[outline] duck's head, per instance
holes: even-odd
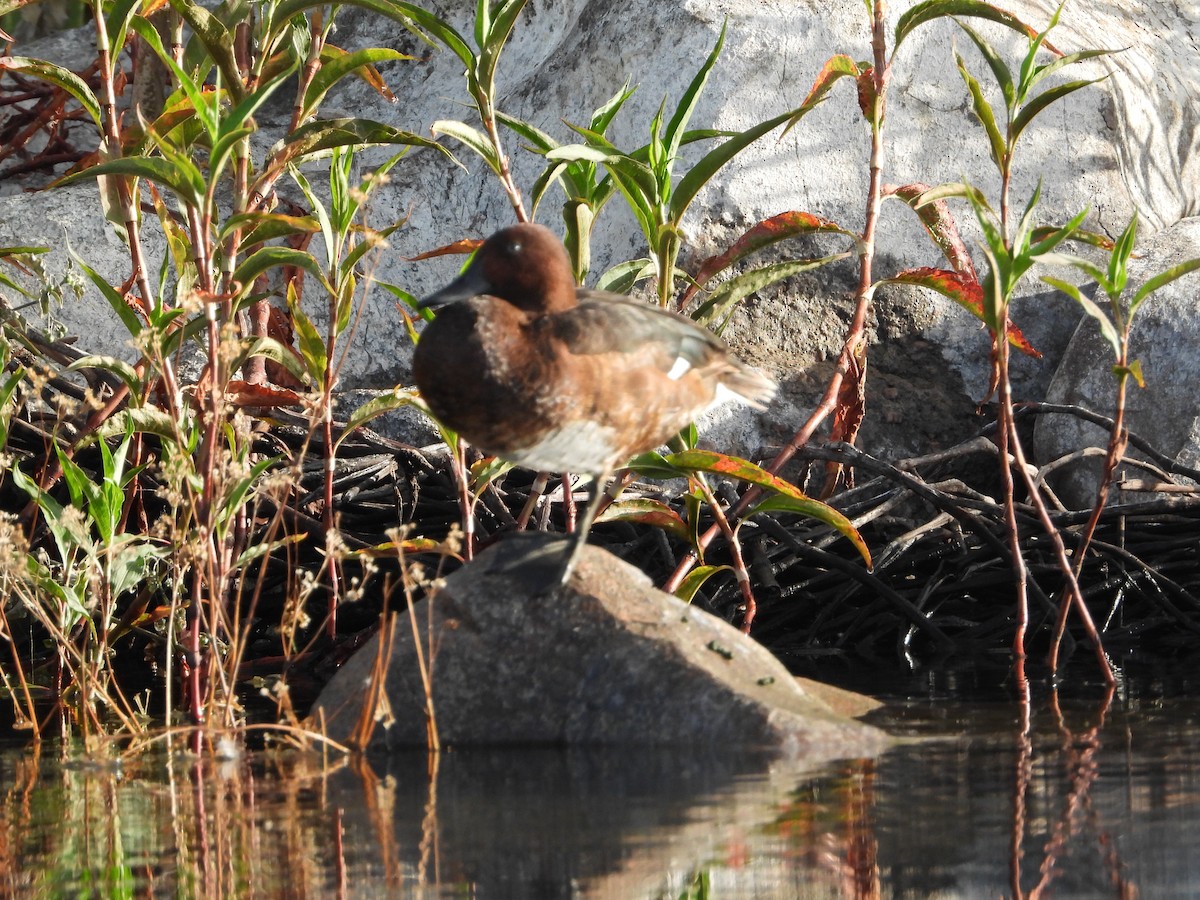
[[[471,262],[459,277],[442,289],[420,301],[420,308],[434,308],[483,295],[499,298],[526,312],[544,314],[562,311],[576,306],[576,290],[569,258],[561,241],[546,227],[530,223],[523,223],[497,231],[480,246]]]

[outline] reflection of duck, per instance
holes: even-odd
[[[565,247],[547,228],[523,223],[492,234],[457,280],[420,302],[422,307],[444,307],[420,337],[413,359],[414,379],[436,417],[482,451],[535,470],[593,475],[592,494],[561,577],[566,582],[613,470],[634,455],[662,445],[711,405],[730,398],[760,408],[774,396],[775,382],[734,358],[720,339],[687,318],[625,297],[576,287]]]

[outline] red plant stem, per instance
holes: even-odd
[[[1011,461],[1020,449],[1013,419],[1014,414],[1008,368],[1009,350],[1006,336],[993,334],[993,349],[1000,400],[998,442],[1001,481],[1004,501],[1005,527],[1008,532],[1017,601],[1017,625],[1014,636],[1013,651],[1018,662],[1026,658],[1025,643],[1029,619],[1028,594],[1028,572],[1021,548],[1019,526],[1016,514],[1015,489]]]
[[[743,598],[744,611],[741,626],[742,633],[748,634],[757,611],[757,605],[751,587],[749,575],[737,536],[703,475],[698,475],[695,479],[705,496],[717,525],[723,534],[729,547],[733,562],[734,571],[738,586]]]
[[[872,127],[868,188],[863,232],[859,245],[859,282],[856,294],[856,308],[832,377],[819,403],[803,426],[781,450],[766,468],[772,475],[777,474],[812,437],[822,422],[837,408],[838,400],[846,376],[853,371],[862,379],[858,360],[865,355],[865,330],[873,296],[873,261],[875,250],[875,237],[882,201],[882,177],[885,153],[883,134],[890,69],[886,52],[885,1],[877,0],[873,5],[872,41],[873,59],[872,77],[874,97],[871,118]],[[719,525],[713,524],[697,541],[698,547],[687,552],[663,587],[666,592],[674,592],[699,558],[699,554],[710,545],[720,531]],[[763,492],[759,487],[750,486],[731,510],[728,517],[735,519],[753,504]]]
[[[1076,580],[1080,576],[1088,549],[1108,499],[1114,472],[1123,457],[1128,441],[1128,432],[1123,423],[1126,409],[1127,374],[1120,374],[1118,378],[1115,414],[1095,503],[1075,550],[1073,569]],[[1070,604],[1068,597],[1065,593],[1061,600],[1048,660],[1052,674],[1057,672],[1060,650]],[[1124,373],[1128,364],[1128,327],[1122,341],[1122,348],[1117,368]]]

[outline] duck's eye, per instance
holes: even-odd
[[[523,250],[523,244],[518,240],[514,240],[507,245],[506,252],[508,256],[513,257],[519,256]]]

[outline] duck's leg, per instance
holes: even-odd
[[[602,472],[595,476],[590,487],[589,500],[581,516],[577,519],[575,532],[564,540],[563,536],[527,532],[510,535],[500,546],[499,550],[503,555],[490,565],[489,572],[502,573],[515,580],[521,589],[535,595],[557,589],[567,583],[587,541],[588,533],[601,505],[610,476],[610,472]]]
[[[589,489],[589,500],[582,516],[577,519],[575,531],[571,538],[571,546],[560,576],[559,585],[566,585],[586,544],[591,526],[597,514],[607,488],[611,473],[606,471],[598,473],[593,477]]]

